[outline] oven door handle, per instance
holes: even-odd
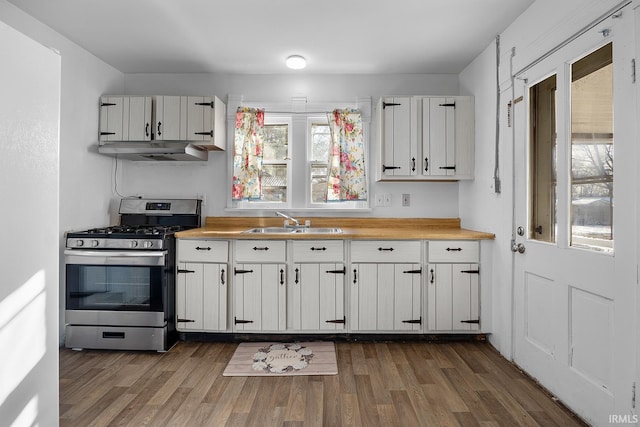
[[[76,250],[68,249],[64,251],[66,265],[67,264],[94,265],[130,265],[153,266],[160,266],[164,265],[165,251],[102,251]]]

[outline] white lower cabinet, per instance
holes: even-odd
[[[178,263],[178,278],[176,292],[176,299],[177,329],[181,331],[223,331],[227,329],[227,277],[228,271],[227,264],[195,263]]]
[[[421,331],[421,269],[420,264],[363,264],[352,264],[352,283],[350,320],[351,329],[355,331]]]
[[[431,264],[427,266],[428,329],[432,331],[479,331],[479,264]]]
[[[234,331],[283,331],[286,327],[286,286],[287,276],[286,253],[287,241],[255,240],[239,240],[235,242],[233,279],[234,283],[233,287],[234,303],[233,324]]]
[[[293,264],[293,273],[287,285],[287,330],[313,331],[329,331],[344,330],[345,325],[344,302],[344,286],[345,266],[341,263],[311,263],[307,264]]]
[[[279,331],[285,329],[286,264],[245,263],[236,265],[233,272],[234,288],[234,331]]]
[[[352,265],[351,270],[351,300],[349,316],[351,329],[358,332],[375,331],[420,331],[422,322],[421,285],[422,281],[421,254],[421,241],[354,241],[351,246]]]
[[[428,321],[426,329],[430,331],[480,331],[479,267],[480,247],[478,241],[434,241],[428,243],[427,281]]]
[[[176,327],[177,331],[192,332],[200,331],[209,332],[226,331],[228,327],[227,317],[228,297],[228,241],[196,240],[178,240],[177,247],[176,300]]]

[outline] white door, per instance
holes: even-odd
[[[631,230],[635,230],[635,151],[633,85],[631,76],[632,16],[627,12],[617,17],[608,19],[518,76],[514,88],[514,150],[516,222],[515,245],[525,252],[514,252],[514,361],[587,421],[596,425],[608,424],[610,414],[627,413],[631,409],[633,370],[628,338],[634,336],[633,309],[627,302],[635,295],[635,246]],[[612,165],[614,140],[615,144],[615,172]]]

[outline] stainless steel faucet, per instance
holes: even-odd
[[[284,213],[277,211],[275,212],[276,216],[280,216],[284,218],[293,222],[294,223],[294,227],[300,227],[299,221],[296,219]]]

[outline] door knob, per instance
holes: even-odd
[[[512,245],[511,249],[513,252],[517,252],[521,254],[525,252],[526,248],[525,248],[524,244],[520,243],[516,244],[515,241],[511,243],[513,244]]]

